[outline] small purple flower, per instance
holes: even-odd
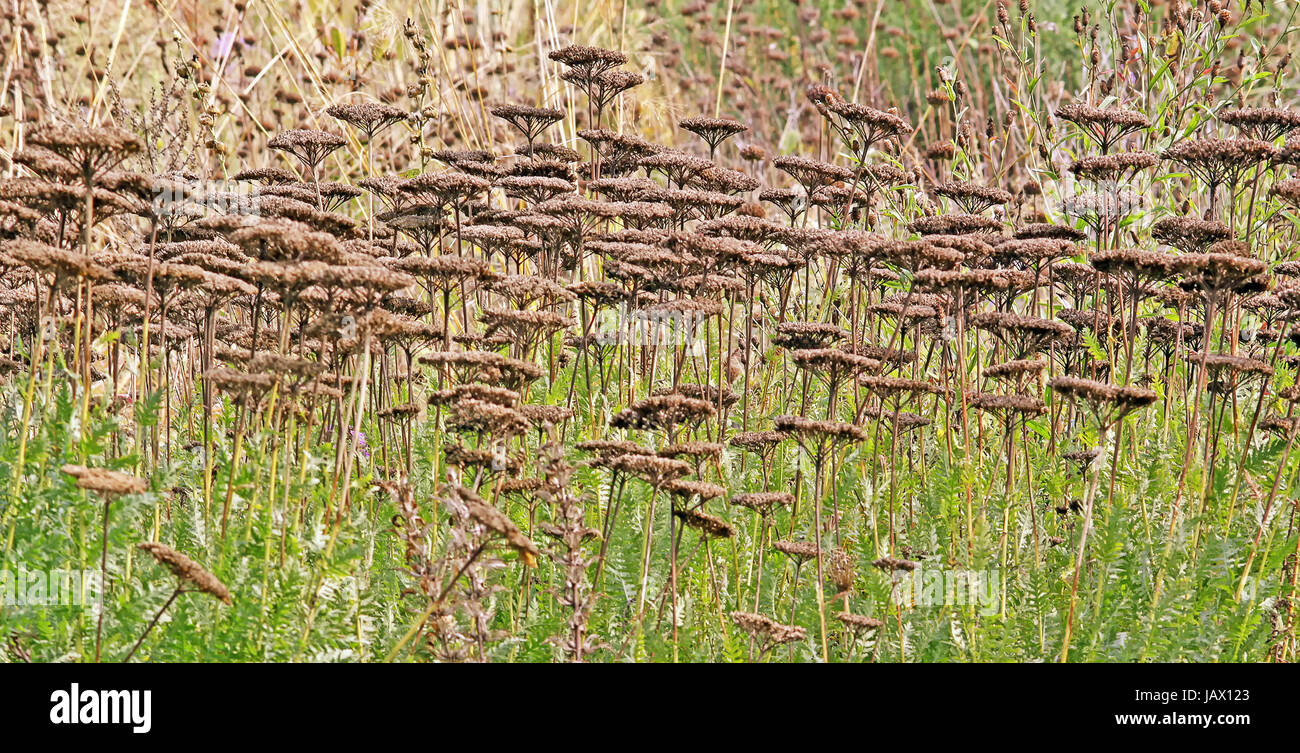
[[[349,434],[354,442],[356,449],[364,458],[369,459],[371,455],[367,439],[364,433],[349,428]]]
[[[233,32],[228,32],[220,35],[214,44],[211,53],[211,57],[218,60],[226,58],[232,50],[237,38]]]

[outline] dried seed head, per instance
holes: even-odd
[[[296,157],[312,171],[330,154],[347,143],[345,138],[338,134],[318,130],[300,129],[281,131],[266,143],[269,148],[284,151]]]
[[[819,439],[828,439],[832,441],[864,441],[868,435],[862,427],[848,423],[817,420],[794,416],[778,416],[773,420],[777,430],[787,435],[799,438],[818,440]]]
[[[961,207],[966,214],[977,215],[993,206],[1011,203],[1014,198],[1011,193],[998,188],[966,182],[957,181],[940,185],[933,189],[934,194],[948,198]]]
[[[200,591],[207,593],[229,605],[233,603],[232,595],[226,586],[215,576],[187,556],[163,544],[156,542],[145,542],[138,545],[140,549],[148,553],[162,565],[166,567],[181,581],[191,584]]]
[[[1249,138],[1267,142],[1272,142],[1300,126],[1300,112],[1270,107],[1264,108],[1252,108],[1229,109],[1218,114],[1219,119],[1234,126]]]
[[[685,526],[698,530],[705,536],[711,538],[730,538],[735,534],[730,524],[718,517],[693,509],[674,509],[672,514],[683,522]],[[679,484],[684,482],[674,482]]]
[[[393,106],[376,102],[368,102],[353,104],[335,104],[326,109],[326,113],[351,125],[367,135],[367,139],[372,138],[375,134],[396,123],[408,119],[411,113]]]
[[[725,140],[737,134],[748,131],[749,127],[738,121],[725,118],[693,117],[684,119],[678,122],[679,127],[697,135],[707,143],[711,150],[715,150]]]
[[[509,547],[517,552],[527,567],[536,567],[540,552],[536,544],[526,537],[507,515],[485,501],[474,492],[464,487],[457,486],[451,491],[464,505],[470,518],[503,539]]]
[[[912,571],[917,567],[917,563],[913,561],[902,559],[898,559],[891,557],[882,557],[871,563],[876,567],[887,572]]]
[[[795,500],[794,495],[788,492],[755,492],[736,495],[730,498],[729,502],[734,505],[748,508],[765,517],[771,515],[777,507],[787,507],[793,505]]]
[[[611,428],[647,430],[663,430],[671,432],[673,428],[681,424],[692,424],[711,418],[716,411],[713,405],[705,401],[674,394],[648,397],[638,401],[613,417],[610,421]]]
[[[148,485],[145,480],[129,474],[102,468],[93,468],[80,465],[64,465],[61,471],[76,478],[76,485],[80,488],[99,493],[107,497],[114,497],[123,495],[140,494],[148,490]]]
[[[742,630],[763,640],[766,645],[777,645],[804,640],[806,636],[806,631],[803,627],[782,625],[769,618],[759,614],[735,611],[730,614],[731,620]]]

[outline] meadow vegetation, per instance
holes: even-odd
[[[1300,5],[1279,0],[1063,1],[1001,0],[607,0],[112,2],[12,1],[0,21],[0,565],[2,661],[722,661],[731,662],[1156,661],[1293,662],[1297,649],[1300,308],[1300,113],[1291,53]],[[86,573],[76,595],[28,590],[19,573]]]

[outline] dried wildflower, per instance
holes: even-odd
[[[595,201],[575,196],[563,196],[538,204],[535,208],[537,212],[555,217],[566,221],[569,231],[575,235],[583,235],[601,219],[620,218],[638,223],[651,223],[658,220],[663,220],[673,216],[673,211],[667,205],[655,202],[613,202]]]
[[[978,394],[970,397],[970,405],[976,409],[999,413],[1010,419],[1017,413],[1028,416],[1042,414],[1046,409],[1045,403],[1040,399],[1023,395]]]
[[[1175,272],[1179,263],[1179,257],[1161,252],[1146,251],[1138,249],[1113,249],[1092,254],[1089,259],[1089,263],[1100,272],[1125,279],[1133,289],[1140,289],[1152,282],[1159,281],[1167,278]]]
[[[745,202],[742,198],[719,192],[694,190],[669,190],[655,196],[655,200],[673,208],[680,223],[699,218],[711,218],[734,211]]]
[[[738,627],[759,639],[763,642],[764,652],[774,646],[806,639],[806,631],[803,627],[782,625],[767,617],[758,614],[735,611],[730,614],[730,618]]]
[[[336,104],[326,108],[326,113],[353,126],[366,135],[367,140],[373,139],[374,135],[394,124],[408,119],[409,113],[397,107],[377,102],[368,102],[355,104]]]
[[[593,150],[601,157],[601,175],[606,176],[624,175],[639,169],[641,158],[664,150],[659,146],[651,143],[633,134],[622,134],[612,131],[597,129],[579,130],[577,135],[592,146]]]
[[[778,431],[751,431],[733,435],[729,440],[730,445],[762,455],[768,453],[783,441],[789,438],[788,434]]]
[[[1300,206],[1300,179],[1296,178],[1291,178],[1279,181],[1270,188],[1270,194],[1284,200],[1294,206]]]
[[[882,627],[885,623],[878,619],[856,614],[842,612],[835,615],[836,618],[847,627],[857,633]]]
[[[1164,158],[1181,164],[1202,181],[1210,189],[1212,197],[1215,188],[1221,185],[1236,186],[1247,171],[1272,157],[1275,151],[1271,145],[1262,141],[1241,138],[1225,139],[1214,139],[1204,138],[1186,141],[1175,145],[1164,152]]]
[[[721,314],[724,308],[720,303],[712,301],[681,298],[657,302],[640,310],[639,313],[644,313],[652,319],[672,315],[682,315],[688,319],[701,320]]]
[[[880,368],[881,362],[874,359],[837,349],[828,348],[793,350],[790,354],[791,360],[799,367],[817,372],[832,384],[837,384],[843,380],[861,373],[876,371]]]
[[[636,402],[613,417],[610,421],[611,428],[647,430],[663,430],[671,433],[678,424],[694,424],[712,417],[715,413],[715,406],[705,401],[671,394],[669,395],[648,397]]]
[[[1118,108],[1101,108],[1080,104],[1070,104],[1060,108],[1055,112],[1058,118],[1072,122],[1091,136],[1103,153],[1109,152],[1111,147],[1127,136],[1150,126],[1150,120],[1144,115],[1135,111]]]
[[[314,173],[318,165],[331,153],[346,144],[346,139],[338,134],[318,130],[297,129],[280,132],[266,143],[269,148],[284,151],[296,157]]]
[[[1157,395],[1154,391],[1144,388],[1128,386],[1118,386],[1072,376],[1058,376],[1050,380],[1048,384],[1054,392],[1087,405],[1100,424],[1105,428],[1118,421],[1131,412],[1148,406],[1155,402]]]
[[[701,502],[724,496],[726,492],[725,487],[706,481],[677,479],[666,482],[662,487],[663,491],[667,492],[677,498],[680,504],[684,504],[692,498],[697,498]],[[660,457],[667,457],[665,454]]]
[[[1171,246],[1184,253],[1200,253],[1214,243],[1231,238],[1231,231],[1224,223],[1212,220],[1204,220],[1193,217],[1169,217],[1156,222],[1152,227],[1152,237],[1163,244]]]
[[[994,336],[1007,345],[1014,357],[1018,358],[1048,349],[1052,344],[1071,338],[1076,331],[1070,326],[1061,322],[1002,312],[986,312],[972,315],[968,321],[974,327],[991,332]]]
[[[834,342],[849,336],[847,331],[837,326],[820,322],[782,322],[777,326],[775,335],[771,338],[773,344],[793,351],[826,348]]]
[[[1300,113],[1295,111],[1268,107],[1270,108],[1240,108],[1223,111],[1218,114],[1219,119],[1234,126],[1249,138],[1270,143],[1275,141],[1300,126]]]
[[[671,183],[679,188],[683,188],[702,172],[714,166],[711,161],[676,151],[663,151],[641,157],[640,164],[650,174],[657,172],[662,173]]]
[[[492,403],[505,407],[516,407],[521,398],[518,392],[500,387],[481,384],[463,384],[433,392],[428,395],[428,404],[434,406],[448,406],[463,400],[474,400]]]
[[[1083,474],[1088,467],[1101,456],[1101,450],[1096,448],[1091,449],[1067,452],[1062,454],[1063,458],[1071,462],[1076,464],[1078,473]]]
[[[862,427],[848,423],[810,419],[794,416],[778,416],[773,420],[777,430],[789,436],[800,438],[825,439],[832,441],[864,441],[868,435]]]
[[[26,143],[42,148],[64,160],[89,184],[93,178],[115,167],[128,157],[140,150],[141,145],[137,137],[124,130],[113,127],[94,128],[54,125],[44,125],[35,129],[26,136]]]
[[[592,106],[599,115],[619,95],[645,82],[645,77],[639,73],[621,70],[612,70],[589,77],[585,71],[570,69],[560,74],[561,79],[577,85],[587,93]],[[599,124],[599,116],[595,122]]]
[[[828,556],[825,568],[827,578],[835,588],[836,592],[835,598],[845,598],[852,589],[856,577],[855,558],[849,550],[841,546],[831,551]]]
[[[488,164],[493,161],[494,157],[491,151],[475,149],[444,149],[431,152],[429,157],[452,166],[462,166],[470,164]]]
[[[398,188],[399,193],[407,195],[414,204],[438,207],[458,206],[462,205],[488,190],[492,184],[487,180],[460,172],[449,171],[416,176],[401,183]]]
[[[994,264],[1039,270],[1057,260],[1078,254],[1078,249],[1073,242],[1059,239],[1034,238],[1032,239],[1010,239],[999,242],[986,258],[991,260]]]
[[[562,178],[529,176],[509,176],[498,181],[497,185],[509,196],[523,199],[531,204],[538,204],[554,198],[573,193],[575,189],[574,184]]]
[[[591,452],[601,456],[614,457],[621,455],[654,455],[653,451],[649,450],[634,442],[623,440],[586,440],[576,444],[575,448],[581,451]]]
[[[409,257],[392,261],[391,266],[395,269],[422,278],[428,283],[438,282],[433,287],[441,289],[447,289],[468,280],[479,279],[490,279],[495,276],[489,263],[479,259],[450,254],[444,254],[433,257]]]
[[[466,508],[470,518],[504,540],[510,548],[517,552],[526,566],[531,568],[536,567],[540,551],[534,542],[526,537],[508,516],[485,501],[471,490],[463,487],[455,487],[454,492]]]
[[[318,195],[321,202],[321,208],[326,212],[334,212],[351,200],[363,194],[363,190],[346,184],[331,182],[309,184],[291,183],[264,187],[260,189],[257,195],[259,203],[267,197],[285,197],[309,204],[316,202]]]
[[[115,216],[127,213],[146,215],[150,211],[145,204],[132,198],[100,188],[93,188],[88,191],[85,186],[58,182],[50,182],[35,178],[0,179],[0,200],[21,205],[30,210],[45,214],[56,214],[78,221],[88,199],[92,200],[94,207],[93,222],[98,223]]]
[[[508,456],[497,451],[491,450],[469,448],[459,443],[454,443],[446,446],[444,450],[444,456],[448,465],[460,468],[476,468],[488,473],[499,473],[512,474],[519,473],[522,468],[522,462],[517,458]]]
[[[595,307],[605,307],[614,305],[627,300],[628,294],[622,287],[615,283],[604,281],[583,281],[567,286],[566,290],[577,298]]]
[[[1002,269],[950,270],[923,269],[916,273],[914,280],[921,291],[942,291],[950,293],[981,293],[1010,299],[1034,287],[1035,282],[1032,274],[1017,270]]]
[[[63,465],[62,471],[76,479],[76,485],[80,488],[99,493],[109,498],[122,495],[141,494],[148,490],[148,485],[145,480],[129,474],[102,468],[93,468],[80,465]]]
[[[956,214],[954,215],[940,215],[921,218],[908,223],[907,228],[911,231],[924,236],[939,235],[957,235],[983,233],[992,234],[1000,232],[1003,224],[994,219],[980,215],[968,214]]]
[[[1282,438],[1290,438],[1300,431],[1300,417],[1287,417],[1275,415],[1265,419],[1260,422],[1260,428],[1266,431],[1272,432]]]
[[[615,456],[607,460],[608,467],[612,470],[640,478],[656,488],[662,487],[669,482],[692,472],[692,467],[683,461],[650,455],[629,453]]]
[[[245,169],[238,172],[231,179],[235,181],[257,181],[267,185],[277,185],[297,182],[299,179],[297,175],[291,171],[284,168],[268,166],[266,167]]]
[[[1061,240],[1073,242],[1083,241],[1086,235],[1080,231],[1068,227],[1046,223],[1030,223],[1017,228],[1014,233],[1015,239],[1034,239],[1039,238]]]
[[[276,380],[271,375],[263,373],[243,373],[224,366],[220,366],[203,373],[203,379],[209,384],[229,394],[232,400],[238,404],[245,405],[255,405],[275,384]]]
[[[145,542],[138,545],[140,549],[148,553],[162,565],[166,567],[181,581],[193,585],[196,590],[209,594],[227,604],[233,604],[233,598],[227,587],[215,576],[187,556],[163,544],[156,542]]]
[[[886,398],[892,398],[896,399],[905,396],[928,394],[943,394],[947,389],[939,384],[921,380],[892,377],[862,375],[857,379],[857,383],[871,392]]]
[[[52,150],[33,144],[28,144],[14,153],[12,159],[14,164],[22,165],[41,178],[48,181],[69,183],[79,181],[84,177],[78,167]]]
[[[693,187],[706,191],[735,194],[747,193],[755,190],[761,185],[758,180],[738,171],[718,166],[711,166],[699,172],[692,182]]]
[[[519,410],[490,402],[463,398],[450,405],[447,420],[449,427],[457,431],[467,431],[490,434],[499,439],[518,435],[527,431],[530,426],[528,418]]]
[[[1274,373],[1274,369],[1266,363],[1257,359],[1231,354],[1203,353],[1193,351],[1186,354],[1187,360],[1196,365],[1201,365],[1212,373],[1218,374],[1224,372],[1228,372],[1241,378],[1252,376],[1270,376]]]
[[[1006,204],[1013,201],[1013,196],[1007,191],[993,187],[958,181],[940,185],[933,189],[933,193],[947,198],[961,207],[963,211],[970,215],[977,215],[994,206]]]
[[[769,517],[779,507],[790,507],[795,501],[794,495],[788,492],[753,492],[733,496],[728,500],[731,504],[751,509],[763,517]]]
[[[0,251],[15,261],[29,267],[35,272],[50,275],[60,285],[65,281],[76,278],[105,279],[109,276],[108,270],[96,263],[83,253],[65,250],[34,241],[21,239],[0,242]]]
[[[819,549],[815,543],[800,541],[774,541],[773,548],[782,553],[787,555],[797,563],[801,563],[817,557],[819,553]]]
[[[984,369],[984,375],[994,379],[1004,379],[1016,381],[1032,376],[1037,376],[1046,370],[1048,363],[1044,360],[1028,360],[1022,359],[1004,362],[992,365]]]
[[[895,558],[886,556],[878,559],[872,562],[873,566],[878,568],[887,572],[912,571],[917,567],[917,563],[909,560]]]
[[[531,145],[531,156],[553,162],[574,163],[582,161],[582,156],[575,150],[563,145],[542,142]],[[515,154],[520,155],[528,154],[529,145],[523,145],[516,148]]]
[[[499,105],[491,108],[491,113],[495,116],[502,119],[521,132],[528,144],[528,157],[533,157],[533,145],[537,138],[550,126],[564,117],[564,113],[560,110],[549,108],[541,108],[522,105]]]
[[[685,526],[699,530],[703,536],[711,538],[730,538],[734,535],[734,531],[730,524],[718,517],[693,509],[673,509],[672,514],[683,522]]]
[[[738,134],[749,130],[748,126],[735,120],[724,118],[701,117],[684,118],[677,123],[679,127],[697,135],[708,144],[711,155],[715,152],[718,146],[727,139]]]
[[[1226,292],[1246,292],[1268,270],[1265,261],[1241,254],[1242,247],[1225,247],[1221,242],[1210,247],[1206,253],[1185,254],[1177,258],[1178,269],[1184,276],[1179,284],[1186,290],[1199,292],[1211,301]]]
[[[496,382],[511,390],[515,390],[541,377],[544,371],[534,363],[487,351],[438,351],[420,356],[420,361],[436,366],[443,366],[457,370],[460,375],[460,381],[472,381],[471,377],[486,382]]]
[[[521,345],[526,352],[539,339],[571,325],[572,321],[566,316],[549,311],[502,309],[486,309],[480,313],[480,319],[485,325],[483,336],[490,338],[499,331],[504,333],[511,341]]]
[[[628,61],[627,56],[617,51],[594,47],[573,45],[560,49],[551,51],[547,57],[552,60],[563,64],[574,69],[580,69],[589,77],[594,76],[624,64]]]
[[[1145,151],[1129,151],[1081,158],[1072,163],[1069,169],[1078,178],[1091,181],[1114,181],[1130,179],[1140,171],[1154,167],[1160,161],[1156,155]]]
[[[773,166],[789,175],[804,188],[805,194],[811,197],[820,190],[837,182],[852,180],[853,172],[847,168],[799,156],[781,156],[773,159]]]
[[[837,93],[824,86],[814,85],[807,90],[807,97],[834,128],[844,143],[860,161],[865,162],[865,158],[872,148],[884,141],[911,133],[914,128],[896,114],[845,100]]]
[[[572,418],[576,414],[573,410],[562,406],[544,405],[522,405],[518,409],[526,418],[536,426],[543,427],[548,424],[557,424]]]
[[[700,460],[715,460],[720,458],[724,448],[722,444],[710,442],[691,441],[687,442],[670,444],[658,450],[657,454],[663,457],[676,458],[685,456]]]

